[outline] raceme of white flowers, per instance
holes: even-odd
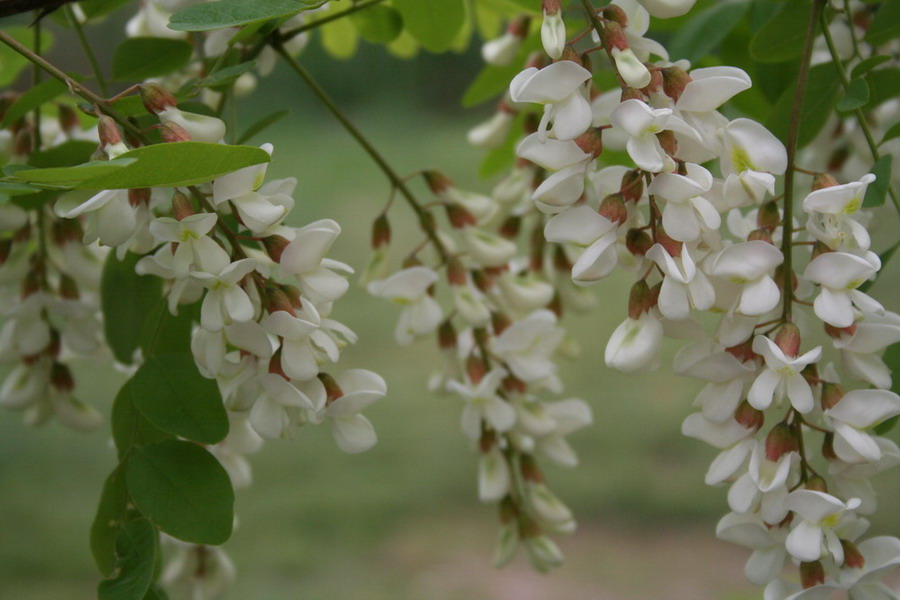
[[[877,502],[869,477],[900,463],[900,450],[874,428],[900,413],[900,398],[890,390],[892,378],[880,355],[900,338],[900,319],[862,289],[882,268],[866,227],[873,215],[862,207],[866,188],[874,182],[864,149],[854,171],[851,159],[837,176],[819,173],[794,202],[794,221],[785,234],[776,183],[787,167],[786,148],[763,125],[747,118],[728,119],[719,107],[752,85],[745,71],[727,66],[692,69],[686,61],[670,62],[664,47],[644,37],[651,15],[664,18],[686,13],[694,3],[617,0],[596,14],[600,27],[594,42],[606,43],[622,89],[597,90],[590,66],[602,62],[597,52],[587,62],[566,42],[559,2],[544,1],[541,40],[549,59],[533,57],[513,80],[496,116],[470,133],[472,145],[491,148],[502,143],[517,112],[538,111],[517,147],[518,162],[492,193],[493,206],[483,200],[465,227],[506,230],[510,214],[524,227],[543,232],[552,263],[510,255],[506,264],[486,263],[460,243],[468,273],[450,286],[476,286],[466,302],[479,301],[495,319],[471,319],[482,311],[456,301],[448,317],[469,322],[457,344],[443,343],[450,361],[459,363],[434,378],[436,383],[464,398],[463,432],[480,442],[479,495],[484,502],[500,502],[503,527],[497,555],[505,560],[514,544],[530,530],[519,523],[518,533],[508,525],[518,513],[520,489],[529,515],[544,514],[542,501],[530,496],[531,454],[541,448],[560,404],[534,399],[524,411],[519,389],[559,390],[552,360],[564,335],[547,307],[582,307],[560,286],[559,267],[567,269],[574,289],[595,285],[620,266],[636,275],[624,321],[611,335],[605,350],[606,365],[628,373],[660,367],[659,353],[664,337],[686,340],[673,362],[675,372],[706,382],[682,431],[719,450],[706,475],[708,485],[727,486],[729,512],[718,525],[717,536],[753,550],[745,575],[766,588],[766,599],[824,598],[837,589],[849,590],[852,598],[897,598],[879,579],[900,561],[900,539],[865,534]],[[548,286],[548,295],[525,310],[516,310],[497,278],[528,278],[531,289]],[[799,160],[805,166],[826,165],[841,141],[821,140]],[[792,254],[792,311],[785,311],[783,239],[787,234]],[[558,563],[558,552],[531,547],[528,555],[542,568]],[[632,165],[603,165],[603,148],[627,152]],[[408,329],[415,336],[438,325],[437,315]],[[515,327],[520,350],[502,354],[511,344],[500,342]],[[554,495],[558,522],[574,523]],[[444,197],[443,202],[469,208],[464,200]],[[431,269],[428,286],[440,278]],[[517,385],[502,385],[510,375]]]

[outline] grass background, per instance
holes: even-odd
[[[571,436],[582,462],[575,471],[547,468],[552,488],[576,511],[580,531],[560,542],[568,563],[547,576],[535,575],[521,557],[501,572],[489,565],[497,526],[493,509],[476,502],[476,454],[458,430],[461,400],[425,392],[427,375],[440,361],[431,338],[401,349],[393,344],[394,307],[371,300],[355,284],[333,314],[361,335],[359,344],[345,351],[340,368],[368,367],[388,380],[389,396],[365,411],[379,434],[379,444],[365,455],[349,456],[338,451],[327,428],[308,428],[298,440],[270,442],[253,458],[255,484],[237,495],[238,528],[226,548],[236,562],[239,577],[228,599],[546,599],[715,598],[737,600],[761,596],[741,575],[747,551],[714,539],[714,523],[726,511],[725,488],[709,489],[702,477],[716,451],[679,433],[699,384],[661,371],[632,378],[606,369],[601,358],[607,337],[624,316],[629,277],[613,277],[596,287],[601,303],[593,315],[565,317],[583,352],[579,361],[561,365],[568,395],[585,398],[594,409],[595,425]],[[27,600],[90,598],[98,578],[87,547],[87,533],[103,479],[115,464],[107,434],[76,435],[54,423],[37,430],[26,429],[14,413],[0,414],[0,597]],[[439,167],[463,186],[487,191],[491,184],[475,180],[480,154],[465,144],[464,131],[489,114],[490,108],[462,112],[457,101],[473,57],[437,57],[400,64],[365,46],[363,66],[324,60],[314,49],[307,58],[310,67],[347,107],[351,117],[401,173]],[[295,226],[323,217],[335,218],[345,228],[331,255],[360,269],[365,262],[369,225],[387,198],[389,185],[374,165],[298,82],[279,72],[239,109],[244,122],[286,106],[292,115],[254,141],[276,144],[269,177],[297,176]],[[123,378],[106,359],[78,365],[78,393],[106,413]],[[900,478],[896,472],[876,481],[886,499],[874,525],[879,533],[900,533],[900,517],[895,509]],[[398,202],[391,213],[397,244],[407,249],[419,241],[407,209]],[[893,310],[900,309],[894,274],[873,290]],[[417,180],[412,186],[425,199],[428,194]]]

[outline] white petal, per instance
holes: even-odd
[[[335,440],[342,451],[353,454],[367,451],[377,443],[377,436],[371,423],[366,417],[357,414],[350,417],[335,418],[331,420],[333,433]]]

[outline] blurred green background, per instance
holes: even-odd
[[[398,349],[391,334],[398,314],[390,304],[372,300],[355,284],[332,315],[359,333],[361,342],[345,351],[339,367],[373,369],[388,380],[389,395],[366,411],[379,434],[379,443],[369,453],[351,457],[337,449],[327,428],[307,428],[299,439],[271,442],[253,457],[254,486],[237,494],[239,526],[225,548],[237,565],[238,579],[228,599],[564,600],[656,598],[737,600],[761,597],[760,591],[746,582],[741,571],[749,552],[714,539],[714,524],[727,509],[724,488],[706,488],[702,479],[715,450],[680,435],[681,423],[700,384],[660,371],[631,378],[604,368],[602,354],[608,335],[624,316],[629,277],[614,277],[596,287],[601,303],[591,316],[567,316],[564,322],[582,347],[581,359],[561,365],[568,395],[585,398],[594,409],[595,425],[571,436],[582,462],[574,471],[548,467],[548,482],[579,518],[579,532],[559,542],[568,562],[548,575],[534,574],[522,556],[500,572],[490,565],[497,524],[493,508],[477,503],[475,451],[459,431],[460,399],[429,395],[424,382],[441,361],[431,338]],[[108,434],[76,434],[55,424],[28,430],[12,412],[0,416],[0,597],[27,600],[91,598],[98,579],[87,545],[88,530],[104,478],[116,463]],[[410,62],[397,62],[380,48],[364,45],[353,62],[336,62],[312,45],[301,58],[401,174],[438,167],[462,186],[487,191],[492,184],[475,178],[481,154],[465,143],[465,130],[490,114],[492,107],[463,111],[458,97],[480,65],[476,48],[463,55],[425,56]],[[390,186],[369,159],[295,78],[280,67],[239,110],[242,123],[285,107],[292,115],[252,142],[276,145],[269,177],[298,177],[294,226],[325,217],[337,219],[345,230],[331,254],[361,270],[367,255],[370,222],[386,201]],[[78,394],[107,413],[122,376],[107,361],[78,364]],[[878,533],[900,533],[900,517],[895,509],[900,482],[897,471],[875,480],[886,500],[873,526]],[[391,213],[398,259],[420,240],[406,207],[397,202]],[[873,291],[890,308],[900,310],[896,267]],[[50,58],[71,68],[80,68],[71,42],[64,33]],[[121,25],[113,21],[96,40],[112,45]],[[412,187],[425,199],[429,196],[417,178]]]

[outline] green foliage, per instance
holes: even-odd
[[[871,70],[866,76],[867,83],[870,90],[870,106],[874,107],[884,102],[897,97],[900,93],[900,68],[886,68]]]
[[[465,92],[462,98],[462,105],[467,108],[480,104],[498,96],[508,87],[511,79],[521,70],[521,66],[514,61],[511,65],[502,67],[487,65],[481,70],[476,78]]]
[[[157,428],[146,419],[136,408],[133,401],[133,384],[130,379],[120,388],[113,405],[111,420],[112,436],[117,449],[120,461],[125,459],[132,450],[138,447],[171,439],[171,435]]]
[[[97,143],[80,140],[69,140],[57,146],[31,154],[29,158],[29,165],[38,168],[65,167],[81,164],[89,161],[97,147]]]
[[[900,36],[900,0],[885,0],[880,6],[874,17],[873,21],[866,34],[866,41],[874,45],[879,45],[884,44]]]
[[[55,79],[47,79],[32,87],[18,98],[7,110],[0,125],[0,128],[4,128],[27,114],[36,108],[46,103],[60,95],[67,90],[65,84]]]
[[[900,136],[900,122],[897,122],[888,129],[884,135],[879,145],[896,138]]]
[[[115,542],[116,564],[116,573],[114,578],[102,581],[98,587],[98,600],[143,600],[153,581],[155,565],[159,554],[159,537],[156,529],[147,519],[137,519],[127,523],[119,529]]]
[[[110,576],[116,565],[116,540],[119,529],[124,522],[126,517],[128,496],[122,467],[117,467],[107,478],[104,484],[94,520],[91,526],[90,535],[90,543],[91,551],[98,568],[103,575]]]
[[[375,5],[351,14],[350,19],[362,38],[373,43],[390,43],[398,37],[403,27],[403,20],[398,11],[392,7],[381,5]]]
[[[168,27],[177,31],[205,31],[245,25],[269,20],[289,17],[302,11],[317,7],[325,2],[318,0],[255,0],[251,3],[244,0],[219,0],[212,2],[197,4],[188,7],[171,16]]]
[[[401,15],[406,29],[426,50],[436,53],[444,52],[450,49],[466,20],[466,10],[464,0],[430,0],[426,2],[419,0],[394,0],[394,5]]]
[[[249,126],[239,137],[235,143],[242,144],[248,141],[258,134],[290,114],[290,110],[281,110],[260,119]]]
[[[673,60],[683,58],[694,63],[706,55],[724,40],[743,18],[751,4],[749,0],[716,3],[692,16],[684,26],[677,30],[668,46],[669,54]]]
[[[836,102],[835,107],[838,111],[845,112],[849,112],[863,107],[869,102],[870,96],[868,85],[865,79],[861,78],[856,78],[851,81],[841,98]]]
[[[135,37],[126,39],[118,46],[113,54],[111,68],[113,79],[121,81],[141,81],[148,78],[164,75],[181,68],[187,63],[193,53],[193,46],[185,40],[155,37]]]
[[[809,17],[812,3],[808,0],[792,0],[784,3],[784,7],[756,32],[751,41],[749,49],[750,55],[753,59],[762,63],[777,63],[787,60],[799,58],[802,53],[806,29],[805,24]]]
[[[201,544],[222,544],[229,538],[232,532],[234,495],[228,475],[216,458],[203,448],[190,442],[170,440],[133,449],[126,464],[126,482],[133,501],[138,510],[163,531],[181,540]]]
[[[887,154],[880,157],[870,171],[877,177],[867,188],[863,203],[863,207],[870,208],[883,205],[890,185],[891,177],[892,155]]]
[[[824,63],[810,69],[805,93],[803,98],[800,127],[798,138],[798,147],[802,147],[810,143],[826,124],[839,91],[840,84],[833,66],[829,63]],[[792,85],[786,88],[774,106],[768,120],[765,124],[772,133],[783,140],[787,139],[792,107],[796,90],[796,80]]]
[[[132,364],[134,351],[138,347],[146,316],[160,300],[162,296],[162,280],[152,275],[138,275],[135,271],[135,266],[141,256],[128,252],[123,260],[119,260],[115,253],[110,253],[104,266],[101,283],[101,305],[104,316],[104,330],[107,341],[116,359],[121,363]]]
[[[196,305],[188,306],[180,306],[178,315],[172,315],[168,309],[168,303],[166,298],[159,298],[156,304],[146,316],[140,338],[140,346],[144,357],[149,357],[159,354],[168,354],[188,351],[190,347],[192,321],[196,312]]]
[[[193,85],[201,87],[208,87],[220,91],[224,91],[237,80],[240,76],[256,67],[256,61],[247,61],[231,66],[221,68],[201,79],[194,81]]]
[[[264,150],[254,147],[188,141],[176,143],[158,144],[138,148],[125,153],[111,161],[89,163],[72,167],[28,170],[16,173],[16,178],[29,182],[55,185],[68,188],[94,190],[184,186],[207,182],[221,175],[249,166],[270,161],[270,156]]]
[[[148,357],[135,374],[131,382],[132,399],[136,408],[155,426],[162,430],[183,438],[205,444],[213,444],[222,440],[229,431],[228,418],[216,383],[201,376],[190,352],[160,354]]]
[[[131,2],[131,0],[80,0],[79,6],[83,13],[89,20],[101,17],[112,12],[121,7]]]
[[[861,61],[855,66],[853,68],[851,72],[851,77],[855,78],[860,77],[867,73],[879,65],[892,59],[887,55],[875,55]]]
[[[27,59],[11,48],[4,44],[0,44],[0,86],[8,86],[16,80],[21,72],[29,63]],[[3,28],[4,32],[17,41],[30,49],[34,50],[34,34],[31,28],[24,26],[9,26]],[[46,29],[41,30],[40,44],[42,51],[47,52],[53,47],[54,36]]]

